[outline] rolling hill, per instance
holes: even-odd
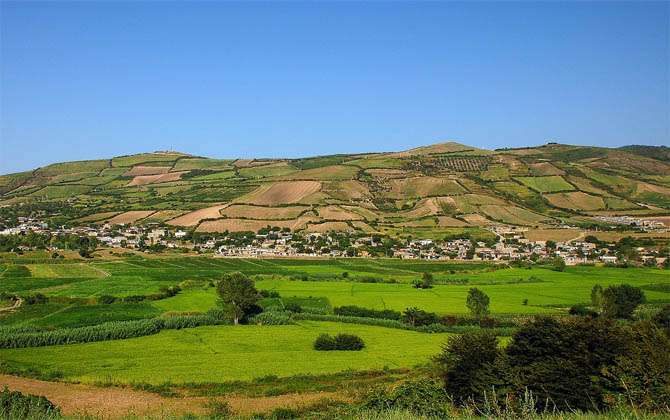
[[[616,149],[555,144],[515,149],[483,150],[456,143],[441,143],[400,152],[321,156],[298,159],[214,159],[173,152],[158,152],[116,157],[111,159],[58,163],[30,171],[0,176],[0,208],[3,216],[38,214],[45,220],[56,224],[127,223],[162,223],[204,231],[257,230],[268,225],[308,231],[351,230],[390,232],[397,230],[440,231],[446,229],[480,228],[499,223],[546,228],[563,224],[593,224],[595,215],[668,215],[670,211],[670,164],[664,147],[633,146]]]

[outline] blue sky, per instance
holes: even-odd
[[[0,174],[24,170],[59,161],[101,158],[147,151],[172,149],[212,157],[296,157],[336,153],[401,150],[442,141],[456,141],[483,148],[521,147],[553,141],[614,147],[629,144],[670,145],[669,2],[610,2],[342,3],[102,2],[45,3],[1,1],[1,55]]]

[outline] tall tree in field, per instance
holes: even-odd
[[[468,308],[471,312],[474,317],[479,320],[486,317],[490,313],[489,309],[490,299],[485,293],[480,290],[476,288],[471,288],[468,293],[466,304]]]
[[[236,326],[240,319],[244,314],[245,310],[250,308],[257,301],[259,296],[256,288],[254,280],[240,272],[226,273],[216,286],[217,293],[220,298],[220,303],[224,309],[228,311],[233,319]]]

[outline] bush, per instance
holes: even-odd
[[[365,347],[363,340],[359,337],[355,335],[347,334],[339,334],[335,336],[335,344],[336,350],[352,351],[356,351],[361,350]]]
[[[605,315],[615,318],[621,318],[630,319],[633,313],[638,306],[646,301],[645,296],[641,288],[632,286],[628,284],[609,286],[603,293],[603,308]]]
[[[573,306],[572,306],[569,311],[570,316],[571,315],[584,316],[590,316],[594,317],[597,316],[597,312],[594,311],[589,309],[583,305],[582,304],[578,304]]]
[[[390,390],[384,387],[377,388],[368,393],[362,403],[363,408],[369,409],[381,412],[388,410],[408,410],[421,415],[430,416],[434,416],[440,418],[449,418],[453,414],[450,408],[449,396],[439,384],[432,380],[424,380],[406,382]]]
[[[134,303],[138,303],[144,301],[147,297],[144,295],[132,295],[130,296],[126,296],[121,299],[124,302]]]
[[[660,328],[670,337],[670,305],[665,305],[661,310],[652,317],[652,321]]]
[[[100,296],[99,301],[100,303],[105,304],[111,304],[115,302],[116,298],[116,297],[108,295],[102,295],[104,296]]]
[[[334,337],[333,337],[325,333],[319,335],[315,341],[313,346],[315,350],[324,351],[338,350],[343,351],[359,351],[365,347],[363,340],[357,336],[349,334],[339,334]]]
[[[301,306],[295,303],[290,303],[286,305],[285,306],[285,310],[289,312],[296,313],[300,313],[303,311],[302,310]]]
[[[487,367],[493,363],[499,354],[498,345],[498,340],[492,332],[480,330],[466,333],[456,336],[450,337],[442,347],[442,353],[434,358],[437,368],[437,373],[442,382],[447,393],[453,396],[457,402],[464,402],[473,397],[480,397],[481,390],[478,385],[483,382],[480,377],[486,373]]]
[[[292,322],[290,317],[286,312],[272,311],[264,312],[249,318],[249,322],[254,324],[269,325],[285,325],[293,323]]]
[[[336,315],[361,317],[382,319],[397,320],[402,320],[402,313],[392,310],[376,310],[355,306],[342,306],[340,307],[335,307],[334,312]]]
[[[320,351],[328,351],[335,350],[335,339],[326,333],[323,333],[318,336],[313,345],[313,349]]]
[[[10,391],[5,387],[3,391],[0,391],[0,414],[6,415],[10,418],[20,419],[39,418],[60,417],[60,411],[55,405],[44,397],[30,394],[26,395],[16,391]]]

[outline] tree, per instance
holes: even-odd
[[[245,311],[253,306],[259,297],[258,291],[256,290],[254,280],[239,272],[226,273],[218,283],[216,288],[220,301],[220,305],[229,312],[234,321],[234,324],[237,325],[240,318],[244,315]]]
[[[590,296],[592,305],[597,313],[601,313],[602,309],[603,299],[603,288],[598,284],[596,284],[592,287]]]
[[[480,331],[466,332],[462,334],[450,337],[442,347],[442,353],[434,358],[438,376],[442,381],[447,392],[458,402],[464,402],[472,397],[481,397],[477,384],[479,377],[485,372],[489,365],[493,364],[499,353],[498,341],[494,333],[481,330]]]
[[[432,287],[434,280],[433,275],[430,273],[425,273],[423,274],[422,283],[422,287],[423,289],[427,289],[432,288]]]
[[[561,272],[565,271],[566,264],[562,257],[557,256],[552,259],[552,264],[554,268],[554,270]]]
[[[485,293],[480,290],[476,288],[471,288],[468,293],[466,304],[469,309],[474,317],[479,320],[485,317],[490,313],[489,309],[490,299]]]
[[[605,315],[610,317],[630,319],[633,313],[638,306],[647,300],[642,290],[638,287],[634,287],[627,284],[609,286],[603,293],[603,311]]]

